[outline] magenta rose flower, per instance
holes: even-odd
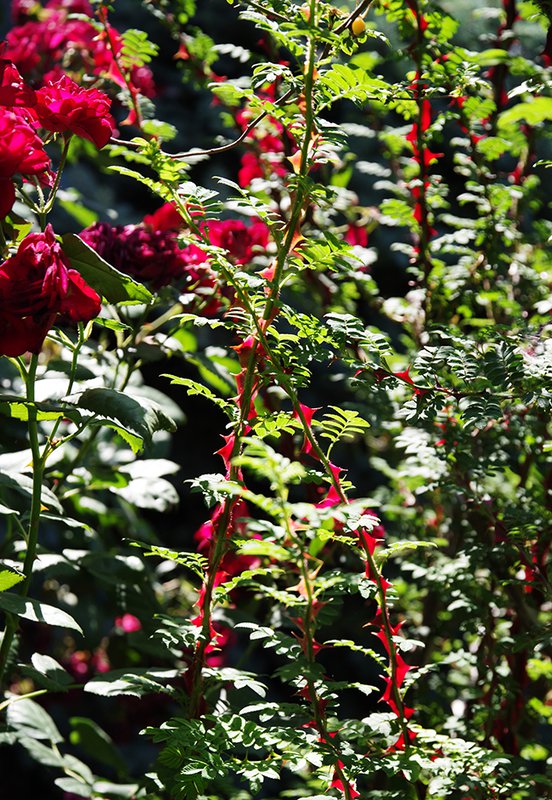
[[[106,145],[113,132],[114,122],[109,112],[111,101],[103,92],[93,88],[86,89],[81,87],[66,75],[56,81],[50,81],[36,92],[37,103],[35,109],[39,122],[46,130],[63,133],[71,133],[93,142],[99,149]]]
[[[136,616],[129,613],[126,613],[121,616],[115,618],[114,626],[117,631],[124,633],[132,633],[141,630],[142,626],[141,622]]]
[[[248,226],[240,220],[222,220],[220,221],[211,221],[202,227],[209,238],[211,244],[226,250],[237,264],[245,264],[251,261],[255,254],[265,249],[269,241],[269,230],[265,223],[258,221]]]
[[[21,243],[17,253],[0,266],[0,355],[15,356],[28,352],[38,353],[49,330],[55,322],[72,321],[86,322],[98,315],[101,307],[100,297],[83,279],[77,271],[72,269],[54,235],[53,228],[49,224],[43,233],[29,234]]]
[[[13,63],[8,60],[0,59],[0,105],[7,107],[27,107],[34,106],[36,102],[36,98],[34,90],[30,87],[25,85],[23,78]]]
[[[0,219],[4,218],[12,209],[15,199],[15,187],[12,178],[16,175],[29,176],[33,175],[44,176],[50,165],[50,160],[43,147],[43,143],[24,118],[11,111],[0,108]]]

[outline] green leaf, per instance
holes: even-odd
[[[14,568],[4,564],[0,564],[0,592],[5,591],[25,579],[25,575]]]
[[[53,720],[47,712],[37,703],[30,699],[26,699],[10,704],[7,709],[7,719],[9,726],[15,729],[18,733],[36,740],[48,740],[54,743],[62,742],[63,738],[57,728]]]
[[[3,610],[34,622],[42,622],[49,625],[72,629],[82,634],[83,632],[80,626],[69,614],[62,610],[36,600],[20,596],[6,592],[0,593],[0,606]]]
[[[371,77],[365,70],[357,66],[352,67],[342,64],[335,64],[317,80],[317,86],[323,90],[324,101],[320,106],[319,110],[331,105],[340,100],[347,99],[359,104],[363,104],[369,101],[385,102],[392,88],[383,80]]]
[[[84,717],[74,717],[70,719],[71,728],[70,741],[74,746],[78,746],[88,755],[112,767],[119,773],[124,773],[126,769],[125,761],[106,732],[92,720]]]
[[[77,235],[68,233],[62,237],[64,254],[68,257],[72,265],[92,287],[110,303],[149,303],[152,299],[152,294],[148,289],[127,275],[120,272],[109,264],[81,239]]]
[[[179,502],[179,498],[178,493],[172,484],[163,478],[158,478],[153,476],[147,477],[140,477],[131,481],[127,486],[119,487],[113,487],[111,491],[120,496],[138,508],[144,508],[153,509],[163,513],[177,506]]]
[[[147,694],[163,692],[167,694],[170,690],[161,683],[174,679],[178,674],[178,670],[159,668],[135,668],[133,669],[122,669],[111,671],[89,681],[84,685],[84,690],[93,694],[107,697],[123,695],[140,697]]]
[[[162,374],[161,377],[165,377],[171,379],[171,384],[176,385],[181,385],[186,387],[188,395],[193,396],[201,396],[209,400],[226,412],[229,416],[233,416],[232,411],[234,407],[227,401],[215,395],[209,388],[198,382],[191,379],[181,377],[169,374]]]
[[[70,685],[74,683],[72,676],[54,659],[47,655],[35,653],[31,659],[33,667],[25,666],[21,667],[22,671],[26,676],[31,678],[36,684],[52,691],[67,691]]]
[[[344,409],[334,406],[330,406],[334,413],[326,413],[319,424],[321,429],[320,436],[329,439],[332,444],[341,438],[349,440],[363,433],[366,429],[370,427],[369,423],[365,420],[355,410]]]
[[[55,785],[64,792],[81,797],[88,798],[92,797],[93,787],[75,778],[69,777],[62,777],[64,778],[59,778],[54,781]]]
[[[26,500],[32,498],[33,484],[32,479],[27,475],[15,471],[11,473],[4,471],[0,471],[0,487],[4,487],[19,494],[24,495]],[[63,510],[58,499],[50,490],[43,485],[41,495],[42,505],[50,509],[54,509],[63,515]]]
[[[520,103],[508,109],[501,113],[498,119],[498,124],[499,128],[503,128],[513,123],[520,122],[533,126],[548,120],[552,120],[552,97],[538,97],[529,101]]]
[[[236,543],[238,555],[251,556],[257,556],[266,557],[273,561],[289,561],[290,557],[290,550],[285,548],[274,542],[265,540],[250,539],[246,540],[237,540]]]
[[[176,430],[176,423],[155,403],[143,396],[139,401],[122,392],[113,389],[95,388],[86,390],[75,399],[78,407],[91,412],[99,417],[93,424],[105,424],[116,428],[127,441],[135,452],[141,449],[143,443],[149,444],[154,433],[161,430],[172,431]]]
[[[138,784],[116,784],[103,780],[94,782],[94,792],[101,796],[107,795],[124,798],[130,800],[136,796],[139,788]]]
[[[25,736],[17,739],[19,742],[36,762],[48,767],[55,767],[59,769],[63,769],[63,756],[57,752],[50,746],[45,745],[36,739]]]
[[[138,67],[150,62],[157,54],[159,49],[157,44],[150,42],[146,33],[137,29],[128,29],[121,34],[121,53],[120,57],[122,66],[128,70]]]
[[[59,403],[41,402],[35,403],[16,396],[2,396],[0,399],[0,414],[6,417],[23,421],[28,421],[29,417],[29,409],[34,408],[36,412],[37,421],[55,420],[61,417],[65,416],[65,411],[61,409]]]
[[[15,515],[19,516],[19,512],[17,510],[10,508],[4,504],[0,503],[0,514],[7,516]]]

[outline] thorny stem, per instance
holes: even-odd
[[[206,649],[210,642],[210,634],[213,598],[216,576],[227,547],[231,517],[235,501],[229,498],[224,505],[224,509],[213,540],[213,545],[209,559],[209,569],[206,582],[202,608],[203,613],[201,635],[191,666],[191,686],[189,717],[194,718],[198,716],[203,689],[203,670]],[[257,362],[256,357],[256,347],[250,354],[240,402],[240,415],[235,436],[235,441],[230,461],[241,452],[242,442],[247,424],[247,416],[253,392]],[[233,481],[237,480],[240,469],[231,463],[229,480]]]
[[[227,538],[233,507],[236,502],[230,499],[225,502],[223,512],[217,525],[209,560],[209,567],[202,606],[202,623],[201,636],[190,667],[191,675],[190,706],[189,712],[191,717],[198,715],[203,688],[203,678],[202,674],[206,649],[210,641],[210,633],[214,585],[217,572],[227,547]],[[263,319],[265,325],[270,321],[276,304],[285,263],[292,248],[294,237],[298,228],[305,198],[304,190],[300,185],[297,190],[283,242],[277,257],[277,262],[271,292],[266,304]],[[239,468],[233,465],[232,461],[241,451],[247,423],[247,418],[253,393],[258,357],[259,341],[257,340],[248,355],[242,391],[238,396],[240,405],[240,415],[235,430],[235,438],[230,460],[229,480],[235,480],[239,474]],[[304,178],[308,171],[308,157],[314,122],[313,105],[313,88],[315,65],[315,51],[313,39],[309,36],[307,64],[305,70],[305,130],[299,170],[299,176]],[[172,191],[173,200],[192,230],[202,235],[197,225],[176,191]],[[310,27],[314,31],[317,0],[311,0]]]
[[[305,100],[305,125],[304,138],[302,144],[298,178],[299,178],[294,204],[287,226],[283,245],[277,256],[271,291],[263,315],[264,322],[270,322],[279,296],[281,281],[287,258],[292,248],[295,235],[299,231],[301,215],[303,211],[303,206],[307,198],[303,182],[309,171],[309,154],[314,126],[313,92],[316,56],[314,36],[310,36],[308,41],[305,71],[304,96]],[[315,31],[316,21],[316,0],[311,0],[310,9],[310,23],[311,31]]]
[[[278,494],[281,507],[285,530],[290,541],[295,541],[301,553],[300,566],[302,586],[306,597],[306,611],[303,626],[303,631],[305,638],[305,654],[310,664],[314,664],[316,660],[314,641],[316,623],[313,614],[313,604],[315,600],[307,556],[303,549],[303,542],[295,535],[287,506],[287,489],[278,473]],[[311,677],[307,676],[305,679],[308,691],[316,729],[320,737],[333,752],[335,759],[334,768],[342,783],[345,799],[352,800],[349,783],[340,766],[340,755],[338,747],[329,735],[326,722],[325,715],[321,709],[321,698]]]
[[[363,550],[372,576],[377,588],[378,601],[382,617],[383,628],[387,643],[389,656],[393,696],[399,712],[399,719],[404,741],[404,745],[406,752],[410,747],[410,740],[407,723],[404,711],[404,704],[396,681],[397,671],[397,651],[393,636],[388,606],[382,580],[382,575],[376,566],[375,561],[367,546],[363,544]]]
[[[123,79],[129,93],[131,102],[136,118],[136,125],[143,134],[143,118],[137,97],[138,93],[136,89],[128,75],[127,70],[123,69],[120,63],[119,54],[115,43],[112,36],[111,29],[107,20],[107,10],[105,7],[100,9],[99,18],[104,30],[105,35],[107,42],[115,63]]]
[[[431,291],[429,279],[432,269],[432,265],[429,248],[430,229],[426,187],[428,176],[427,166],[425,160],[425,153],[426,145],[423,127],[424,107],[425,101],[423,87],[420,83],[423,70],[423,57],[425,46],[425,38],[422,23],[422,16],[419,6],[418,0],[413,0],[413,11],[416,22],[416,41],[414,46],[417,82],[415,92],[418,109],[417,116],[417,137],[416,146],[418,155],[419,177],[419,196],[418,200],[421,216],[419,224],[420,228],[418,245],[419,249],[419,260],[422,267],[425,287],[424,304],[425,319],[429,319],[431,311]]]
[[[301,408],[296,391],[271,349],[266,333],[267,328],[273,320],[286,262],[299,229],[304,206],[308,199],[305,189],[301,182],[307,176],[309,168],[309,154],[314,128],[313,94],[316,54],[313,38],[309,38],[304,88],[305,110],[305,128],[298,173],[299,183],[278,254],[270,290],[261,319],[255,313],[248,294],[232,277],[230,271],[223,268],[223,272],[237,293],[239,300],[250,315],[256,330],[256,338],[249,354],[240,402],[240,417],[236,427],[234,446],[229,459],[230,465],[229,480],[235,480],[239,474],[232,462],[241,451],[255,379],[259,348],[263,350],[278,375],[278,381],[288,395],[314,453],[319,459],[342,502],[348,502],[342,487],[331,469],[329,460],[319,444]],[[229,499],[225,503],[213,540],[202,606],[202,621],[201,636],[190,667],[191,684],[189,713],[191,717],[198,716],[203,689],[202,671],[210,635],[213,597],[216,575],[227,548],[227,537],[234,501]],[[376,580],[383,621],[383,627],[388,644],[391,673],[394,681],[396,673],[396,654],[381,576],[369,554],[373,574],[378,576]],[[313,595],[308,566],[303,555],[301,566],[301,572],[307,598],[305,629],[307,657],[314,662],[312,619]],[[320,714],[319,700],[312,679],[307,679],[317,729],[325,741],[329,742],[325,722]],[[173,200],[189,227],[203,239],[207,240],[177,192],[173,190]],[[401,720],[406,748],[409,742],[399,689],[394,687],[396,704],[401,713]],[[351,800],[350,787],[339,765],[336,752],[335,770],[343,783],[346,800]],[[359,4],[346,24],[368,8],[369,2]],[[311,0],[310,15],[311,31],[315,26],[316,0]],[[223,149],[229,149],[242,141],[248,133],[247,128],[240,138]],[[248,126],[254,127],[265,113]]]
[[[278,372],[278,380],[290,398],[295,412],[301,422],[304,434],[309,441],[313,450],[323,465],[342,502],[347,503],[347,498],[339,482],[330,468],[329,460],[319,444],[302,410],[296,393],[289,379],[278,364],[278,359],[272,352],[267,337],[249,303],[248,310],[254,320],[262,347],[270,358],[270,363]],[[376,567],[373,557],[367,548],[363,548],[370,567],[371,574],[375,576],[379,603],[382,615],[383,627],[388,647],[394,698],[400,713],[400,721],[406,749],[409,747],[409,739],[402,698],[396,683],[397,664],[396,659],[396,649],[391,628],[390,618],[380,572]],[[234,286],[240,293],[240,298],[244,303],[248,303],[247,295],[240,287]]]

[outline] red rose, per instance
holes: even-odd
[[[34,90],[30,87],[25,85],[22,77],[16,67],[11,61],[0,59],[0,105],[7,107],[26,107],[35,105],[36,99]]]
[[[72,133],[87,139],[100,148],[106,145],[112,134],[114,122],[109,112],[111,101],[103,92],[92,88],[84,89],[67,76],[63,76],[59,81],[49,82],[36,93],[37,101],[36,112],[41,125],[47,130],[63,133]]]
[[[90,73],[93,69],[97,50],[103,53],[106,45],[95,42],[96,30],[90,23],[80,19],[67,19],[67,11],[62,9],[57,10],[51,9],[46,17],[36,20],[30,20],[11,29],[6,36],[7,45],[4,57],[13,61],[26,78],[31,77],[38,83],[42,75],[63,61],[68,69],[80,70],[84,67]],[[70,63],[66,61],[69,55]]]
[[[0,108],[0,219],[5,217],[12,209],[15,198],[15,187],[12,179],[14,175],[18,174],[26,176],[43,174],[50,165],[50,159],[44,150],[42,141],[24,119],[13,112],[5,110]]]
[[[7,47],[4,55],[14,62],[25,77],[29,77],[40,65],[45,63],[48,68],[52,66],[50,62],[50,40],[54,30],[48,22],[31,20],[9,30],[6,36]]]
[[[0,355],[17,356],[28,351],[38,353],[48,332],[59,316],[61,321],[65,320],[86,322],[98,315],[101,305],[100,297],[83,279],[78,272],[70,268],[68,262],[55,238],[52,226],[48,225],[44,233],[29,234],[22,242],[17,253],[0,266]]]
[[[225,249],[237,264],[245,264],[251,261],[255,254],[254,248],[258,251],[265,249],[269,240],[269,230],[265,223],[258,221],[249,226],[239,220],[224,220],[220,221],[211,221],[206,225],[202,226],[207,234],[212,245]]]
[[[107,223],[96,223],[80,233],[81,238],[101,256],[119,270],[134,277],[140,281],[150,283],[153,289],[158,289],[174,281],[185,277],[188,260],[185,256],[185,251],[180,249],[175,232],[159,230],[153,231],[139,225],[112,226]],[[202,261],[207,258],[202,253]]]
[[[145,216],[143,222],[144,226],[151,230],[157,231],[178,230],[184,226],[184,220],[175,206],[171,203],[167,202],[150,215]]]

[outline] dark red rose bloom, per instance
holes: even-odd
[[[217,295],[218,285],[216,276],[209,265],[209,259],[205,252],[193,244],[180,249],[176,232],[173,228],[156,230],[140,225],[112,226],[107,223],[97,223],[81,232],[80,237],[102,257],[116,268],[142,282],[149,283],[153,289],[158,289],[177,280],[182,291],[181,300],[187,308],[195,308],[201,300],[201,314],[212,315],[220,309],[221,303]]]
[[[0,266],[0,355],[18,356],[28,351],[38,353],[49,330],[56,321],[79,321],[86,322],[98,315],[101,307],[100,297],[83,279],[77,271],[72,269],[54,235],[53,228],[49,224],[43,233],[29,234],[22,242],[17,253]]]
[[[269,230],[265,223],[258,221],[248,226],[240,220],[224,220],[220,221],[212,221],[202,226],[203,230],[207,234],[212,245],[225,249],[237,264],[245,264],[251,261],[256,253],[265,250],[269,241]]]
[[[30,87],[26,86],[21,75],[15,66],[11,61],[0,59],[0,105],[7,107],[27,107],[36,105],[36,98],[34,90]]]
[[[106,42],[97,40],[97,32],[93,25],[84,20],[74,19],[67,19],[67,11],[62,9],[57,10],[51,9],[47,15],[38,20],[30,20],[11,29],[6,36],[7,45],[4,57],[11,59],[26,78],[30,78],[39,85],[44,74],[63,63],[66,68],[72,71],[83,71],[90,74],[97,74],[96,67],[101,71],[106,70],[113,59]]]
[[[24,176],[44,174],[50,165],[50,159],[44,150],[42,141],[24,119],[13,112],[0,108],[0,219],[5,217],[12,209],[15,198],[15,190],[12,178],[16,173]]]
[[[35,109],[40,123],[46,130],[63,133],[72,133],[87,139],[100,148],[106,145],[112,134],[114,122],[109,112],[111,101],[103,92],[92,88],[86,89],[80,87],[69,77],[65,76],[55,82],[49,82],[36,92],[37,104]]]
[[[185,276],[186,263],[174,233],[169,231],[151,231],[140,225],[112,226],[107,223],[96,223],[80,233],[81,238],[101,256],[120,271],[130,275],[142,282],[148,282],[153,288],[157,289]]]

